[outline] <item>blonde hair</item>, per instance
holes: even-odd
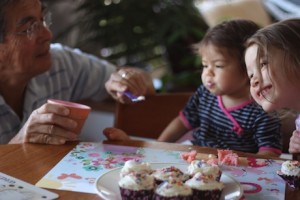
[[[250,37],[246,43],[246,47],[249,47],[255,43],[258,47],[257,66],[260,66],[259,62],[259,58],[265,57],[270,60],[272,57],[272,50],[279,50],[283,55],[284,61],[279,65],[270,65],[273,67],[277,67],[276,71],[280,72],[280,74],[286,77],[287,81],[294,83],[296,79],[299,79],[300,75],[300,47],[299,43],[300,39],[300,19],[289,19],[287,20],[281,21],[268,26],[257,31],[254,35]]]
[[[246,49],[254,44],[258,46],[257,59],[257,67],[260,67],[260,58],[267,58],[267,63],[272,63],[272,53],[277,50],[283,54],[283,61],[279,64],[270,64],[268,70],[272,69],[269,73],[276,71],[276,74],[285,77],[286,81],[289,81],[299,87],[297,84],[300,77],[300,47],[299,43],[300,39],[300,19],[290,19],[278,22],[265,27],[261,29],[248,39],[246,43]],[[287,109],[281,109],[276,112],[278,116],[282,119],[289,115],[296,115],[295,111],[285,108]],[[260,78],[261,80],[261,73]]]

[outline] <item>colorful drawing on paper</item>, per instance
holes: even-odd
[[[50,171],[36,184],[38,186],[53,189],[67,190],[90,193],[95,193],[94,184],[97,178],[104,173],[114,168],[123,166],[126,161],[133,159],[141,161],[153,162],[153,163],[168,159],[167,160],[173,163],[185,163],[180,157],[180,152],[165,150],[144,148],[140,148],[124,146],[108,145],[100,143],[89,143],[83,142],[79,144],[72,150]]]
[[[276,172],[281,168],[282,161],[263,159],[248,158],[248,162],[249,166],[245,167],[231,166],[222,166],[222,171],[233,177],[238,181],[239,181],[244,191],[245,199],[250,199],[279,200],[283,200],[285,192],[285,184],[283,180],[278,176]]]
[[[97,178],[104,173],[105,173],[114,168],[123,166],[126,161],[132,159],[153,163],[161,163],[162,161],[168,163],[186,163],[180,157],[181,152],[159,149],[145,148],[141,148],[125,146],[108,145],[100,143],[81,142],[72,150],[51,170],[35,185],[46,188],[81,192],[92,193],[96,193],[94,184]],[[280,169],[282,161],[269,160],[263,159],[247,158],[249,166],[221,166],[223,173],[231,176],[241,183],[244,190],[244,195],[245,199],[283,200],[285,192],[285,183],[275,172]]]

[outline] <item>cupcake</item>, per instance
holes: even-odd
[[[283,162],[281,166],[281,170],[277,172],[278,175],[282,178],[283,178],[290,187],[299,189],[300,187],[300,162],[298,161],[293,160],[290,160]]]
[[[190,177],[194,176],[197,172],[199,172],[204,175],[207,176],[212,179],[219,181],[222,173],[218,165],[214,165],[208,164],[203,160],[193,160],[188,167],[187,172],[190,176]]]
[[[136,173],[145,174],[143,173],[150,174],[152,171],[151,167],[149,163],[139,162],[135,160],[129,160],[127,161],[126,161],[120,172],[120,178],[121,178],[126,175],[133,172]]]
[[[133,199],[138,200],[151,200],[154,192],[155,183],[154,178],[150,175],[148,174],[130,173],[120,179],[118,183],[119,184],[120,194],[122,198],[122,200],[129,200]]]
[[[192,200],[192,189],[186,185],[185,186],[184,182],[178,179],[170,179],[167,181],[162,182],[160,185],[159,184],[155,190],[153,197],[153,200]]]
[[[157,185],[158,185],[164,181],[168,181],[170,179],[178,179],[184,182],[185,181],[188,179],[189,179],[189,175],[188,175],[184,173],[179,169],[173,166],[169,166],[171,167],[159,168],[161,169],[155,169],[152,174],[152,175],[155,179]]]
[[[220,199],[222,192],[224,188],[224,183],[217,181],[202,175],[202,173],[198,172],[190,179],[185,182],[186,185],[192,189],[193,195],[193,200],[201,199],[218,200]]]

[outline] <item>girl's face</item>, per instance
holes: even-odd
[[[223,49],[218,48],[211,44],[208,44],[202,52],[202,58],[203,70],[201,78],[204,85],[210,92],[216,95],[238,95],[245,94],[245,89],[249,91],[249,80],[246,72],[242,70],[239,59],[237,59],[230,55],[225,51],[220,51]]]
[[[263,109],[268,112],[277,110],[278,109],[287,108],[294,109],[298,110],[297,105],[299,101],[299,95],[297,96],[298,90],[294,83],[293,85],[283,73],[282,75],[282,70],[279,70],[280,68],[285,67],[284,61],[283,52],[279,50],[272,50],[269,56],[272,56],[267,59],[267,57],[257,58],[258,47],[255,43],[246,50],[245,56],[245,60],[247,68],[247,72],[250,79],[250,91],[252,96],[257,103],[262,106]],[[259,65],[258,67],[257,59],[259,59]]]

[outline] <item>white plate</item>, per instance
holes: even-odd
[[[106,200],[121,200],[120,192],[119,189],[118,184],[120,171],[122,167],[120,167],[112,170],[100,176],[96,181],[96,191],[99,196]],[[243,196],[243,191],[241,185],[233,178],[227,175],[223,174],[222,173],[221,179],[220,181],[224,183],[225,187],[222,193],[221,200],[232,200],[239,199]],[[173,166],[178,168],[182,170],[183,172],[187,170],[188,165],[187,164],[165,163],[151,163],[151,167],[154,169]]]

